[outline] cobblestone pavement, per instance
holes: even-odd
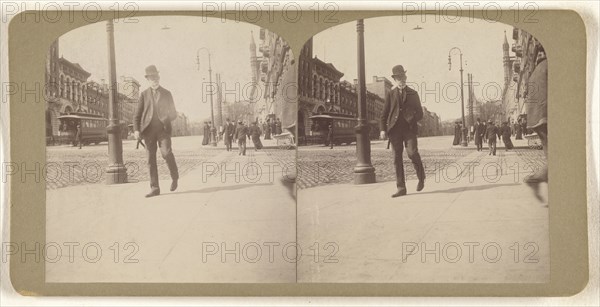
[[[47,146],[46,151],[47,163],[42,174],[47,184],[45,189],[54,189],[83,184],[103,184],[106,179],[105,171],[108,165],[108,147],[105,142],[98,145],[85,146],[80,150],[76,147],[66,145],[58,146]],[[201,163],[210,159],[221,153],[225,149],[217,147],[200,146],[200,137],[178,137],[172,139],[174,152],[180,176],[183,176]],[[125,140],[123,144],[123,158],[127,171],[129,182],[149,181],[149,174],[146,159],[146,152],[144,148],[135,149],[135,141]],[[169,179],[170,175],[166,163],[157,151],[157,164],[160,179]]]
[[[353,182],[353,169],[356,164],[356,147],[352,146],[340,146],[331,150],[323,146],[314,146],[300,147],[298,151],[298,175],[296,181],[299,189],[303,189],[323,185],[349,183]],[[451,137],[419,138],[419,152],[421,156],[427,177],[432,178],[434,173],[438,170],[445,168],[448,164],[453,163],[475,151],[474,146],[464,147],[445,145],[451,143]],[[371,161],[375,169],[377,182],[395,181],[395,171],[393,160],[392,149],[386,150],[383,142],[372,144]],[[512,150],[523,160],[538,166],[542,165],[545,160],[542,150],[537,150],[524,147],[519,147]],[[404,161],[406,180],[416,179],[416,174],[413,165],[404,153]],[[501,145],[497,151],[498,163],[504,166],[504,149]],[[487,149],[484,145],[484,151],[470,162],[478,162],[485,154]]]

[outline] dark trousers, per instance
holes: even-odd
[[[488,138],[489,154],[496,156],[496,137],[494,137],[489,139]]]
[[[146,145],[148,164],[150,175],[150,185],[152,190],[160,190],[159,184],[156,153],[158,148],[160,148],[161,155],[167,164],[172,180],[179,180],[179,175],[177,165],[172,151],[171,142],[171,136],[162,128],[148,127],[144,134],[144,141]]]
[[[477,151],[483,150],[482,149],[483,140],[482,136],[475,136],[475,143],[477,147]]]
[[[232,137],[230,136],[224,138],[224,142],[226,146],[227,151],[230,151],[232,148]]]
[[[392,146],[394,157],[394,163],[396,174],[396,182],[398,188],[406,188],[405,183],[405,177],[403,161],[403,155],[404,147],[406,147],[406,151],[409,158],[412,162],[416,172],[417,176],[420,181],[425,179],[425,174],[424,169],[420,155],[418,151],[417,138],[416,134],[406,129],[401,129],[396,126],[389,131],[389,139]]]
[[[244,137],[245,138],[240,138],[238,139],[238,143],[239,155],[246,155],[246,138]]]

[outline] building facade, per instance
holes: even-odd
[[[350,115],[357,117],[358,107],[358,80],[354,79],[352,83],[341,79],[344,74],[337,69],[332,63],[327,63],[313,55],[312,38],[304,46],[299,58],[298,93],[298,139],[302,145],[310,134],[310,129],[312,125],[311,116],[325,112],[335,112]],[[367,111],[366,118],[371,127],[370,134],[372,138],[377,138],[379,134],[379,120],[382,113],[386,95],[392,90],[392,82],[385,77],[373,76],[370,83],[366,84],[366,100]],[[440,135],[440,120],[436,113],[427,111],[424,107],[424,119],[419,123],[421,136]]]
[[[59,56],[59,40],[55,40],[47,53],[45,78],[47,84],[45,88],[46,110],[46,137],[58,136],[60,122],[57,118],[58,116],[75,112],[89,113],[107,118],[109,117],[109,86],[103,79],[99,83],[90,79],[92,74],[88,72],[80,65]],[[117,112],[119,120],[125,125],[132,124],[139,97],[140,83],[133,77],[121,76],[117,81]],[[187,119],[184,114],[180,114],[186,119],[181,121],[187,125]],[[189,133],[188,128],[181,130]]]
[[[282,37],[275,33],[261,27],[259,34],[259,40],[258,55],[256,52],[256,45],[254,41],[254,36],[251,37],[250,50],[250,58],[252,74],[252,81],[254,85],[248,100],[251,105],[249,113],[251,113],[252,121],[265,121],[269,118],[280,118],[283,128],[289,128],[295,132],[296,121],[297,91],[297,67],[294,56],[289,45]]]
[[[529,91],[533,90],[529,84],[529,77],[536,65],[536,59],[537,53],[541,45],[537,39],[525,31],[517,28],[513,28],[512,39],[513,41],[511,50],[514,55],[509,56],[509,45],[505,34],[503,46],[504,58],[505,83],[502,100],[502,109],[501,111],[502,121],[508,121],[512,123],[516,123],[520,117],[526,116],[525,102]]]
[[[357,80],[350,82],[340,79],[345,75],[331,63],[327,63],[313,55],[312,38],[304,46],[299,57],[298,94],[298,137],[301,143],[310,133],[310,129],[312,125],[311,116],[325,112],[334,112],[357,117],[358,103],[358,89]],[[366,85],[366,99],[367,111],[366,118],[371,127],[371,137],[377,137],[379,133],[378,126],[378,121],[383,108],[385,94],[391,89],[391,82],[383,77],[373,77],[373,82]]]

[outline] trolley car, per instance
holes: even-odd
[[[82,137],[82,141],[83,145],[88,145],[92,143],[97,144],[108,141],[107,131],[106,127],[107,127],[108,120],[99,115],[84,113],[72,113],[56,117],[60,120],[59,132],[60,131],[59,137],[61,140],[76,146],[78,142],[76,138],[77,134],[77,126],[81,123]]]
[[[356,141],[356,135],[355,128],[357,119],[354,116],[346,114],[331,112],[323,112],[323,113],[309,117],[312,121],[311,130],[311,136],[309,138],[312,143],[323,144],[327,147],[329,145],[328,134],[328,128],[330,123],[333,124],[333,143],[336,145],[340,145],[343,143],[350,144]]]

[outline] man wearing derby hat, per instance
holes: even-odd
[[[177,187],[179,175],[177,165],[171,147],[171,122],[177,118],[177,114],[171,92],[165,89],[159,85],[159,73],[157,69],[154,65],[150,65],[145,70],[145,76],[149,83],[149,88],[143,91],[140,96],[134,119],[134,135],[137,140],[144,139],[146,146],[149,170],[150,174],[150,183],[151,191],[145,197],[152,197],[160,194],[156,156],[157,148],[160,148],[161,155],[166,161],[172,180],[170,190],[175,191]]]
[[[414,166],[418,179],[417,191],[421,191],[424,187],[425,175],[424,169],[417,145],[417,122],[423,118],[423,112],[419,97],[417,92],[406,85],[406,72],[401,64],[393,67],[392,72],[392,76],[396,85],[387,93],[382,114],[380,120],[380,136],[383,140],[387,133],[393,149],[396,178],[397,192],[391,196],[396,197],[406,195],[407,192],[405,182],[405,178],[403,162],[403,151],[405,146],[407,153]]]
[[[233,136],[237,141],[239,152],[238,156],[239,155],[246,155],[246,137],[250,138],[249,133],[248,127],[241,121],[243,120],[239,120],[234,132]]]
[[[488,125],[486,128],[486,133],[488,141],[489,153],[488,155],[491,155],[496,156],[496,137],[499,137],[499,132],[498,128],[490,118],[488,121]]]

